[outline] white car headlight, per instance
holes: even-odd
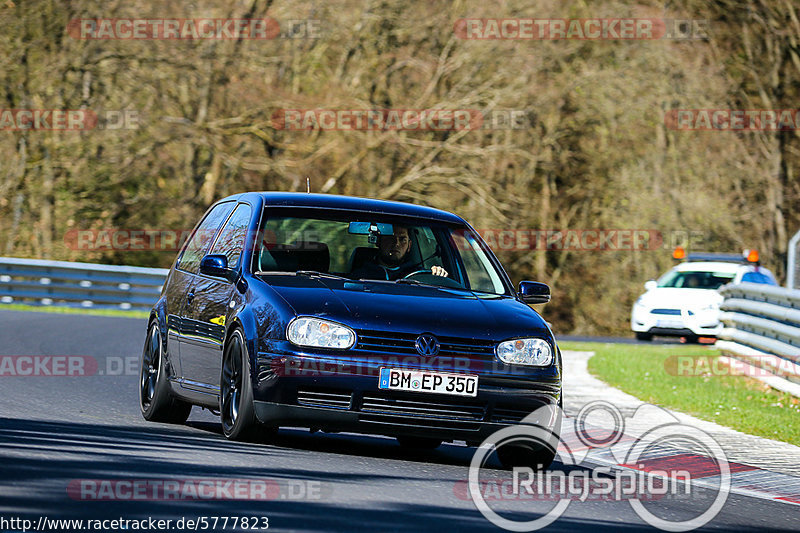
[[[499,359],[503,362],[509,364],[513,364],[535,366],[546,366],[552,363],[553,359],[552,351],[550,345],[542,339],[534,338],[528,338],[526,339],[516,339],[502,342],[497,347],[496,353]]]
[[[310,317],[297,317],[290,322],[287,329],[287,339],[295,345],[302,346],[341,349],[348,349],[355,344],[356,336],[352,329],[342,324],[322,319]]]

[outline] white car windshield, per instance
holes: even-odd
[[[668,273],[658,281],[658,287],[673,288],[686,288],[715,290],[723,285],[731,282],[735,278],[735,273],[700,271],[673,271]]]

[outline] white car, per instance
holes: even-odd
[[[651,280],[645,283],[646,292],[637,299],[633,306],[631,317],[631,327],[638,340],[651,340],[654,335],[685,337],[692,340],[702,337],[716,337],[722,328],[719,318],[719,309],[724,297],[716,290],[724,284],[746,282],[779,285],[771,272],[755,263],[743,261],[742,257],[716,254],[690,254],[687,261],[676,266],[660,277],[657,281]]]

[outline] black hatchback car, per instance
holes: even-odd
[[[225,437],[236,440],[279,426],[390,435],[405,446],[433,448],[445,441],[461,440],[474,446],[498,429],[517,423],[542,406],[552,414],[534,423],[558,429],[561,398],[561,354],[547,323],[527,304],[548,302],[551,290],[543,283],[521,282],[518,292],[482,238],[460,217],[444,211],[402,203],[341,196],[292,193],[245,193],[220,200],[207,211],[175,260],[150,318],[141,367],[140,406],[146,420],[183,423],[194,404],[219,412]],[[551,449],[510,449],[499,459],[549,464],[555,452]]]

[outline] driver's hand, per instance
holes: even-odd
[[[447,277],[448,273],[443,267],[439,266],[433,266],[431,269],[432,274],[436,276]]]

